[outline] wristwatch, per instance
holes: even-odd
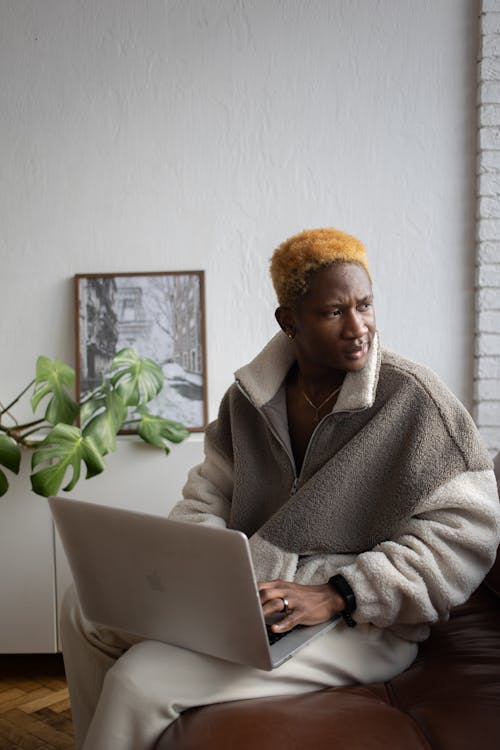
[[[329,579],[328,583],[333,586],[339,595],[344,599],[345,605],[345,609],[340,612],[340,614],[349,627],[355,627],[357,623],[352,617],[352,613],[356,610],[356,601],[354,593],[345,578],[342,575],[338,574]]]

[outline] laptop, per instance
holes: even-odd
[[[320,625],[297,627],[270,646],[255,577],[247,538],[241,531],[173,520],[157,516],[59,497],[50,497],[49,505],[68,560],[84,615],[94,623],[147,640],[156,640],[265,670],[276,668],[312,640],[338,623],[338,617]]]

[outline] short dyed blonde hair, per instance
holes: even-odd
[[[338,263],[354,263],[362,266],[370,276],[365,248],[360,240],[342,231],[332,228],[322,228],[302,231],[286,240],[275,250],[271,259],[270,269],[272,281],[277,295],[279,304],[286,307],[293,307],[299,299],[307,293],[310,274],[320,268]]]

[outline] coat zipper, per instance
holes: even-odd
[[[294,458],[290,453],[287,447],[275,430],[274,427],[265,414],[253,401],[248,394],[239,380],[235,380],[240,391],[244,396],[252,405],[262,417],[271,432],[286,454],[290,462],[294,476],[294,479],[288,496],[291,497],[296,493],[299,482],[310,451],[311,445],[318,429],[322,423],[331,413],[324,416],[315,428],[310,438],[302,464],[301,470],[298,475]]]

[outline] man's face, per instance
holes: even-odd
[[[358,371],[365,366],[376,328],[371,282],[364,268],[355,264],[343,263],[330,266],[313,273],[308,292],[298,303],[295,309],[291,311],[299,364],[306,364],[323,370]]]

